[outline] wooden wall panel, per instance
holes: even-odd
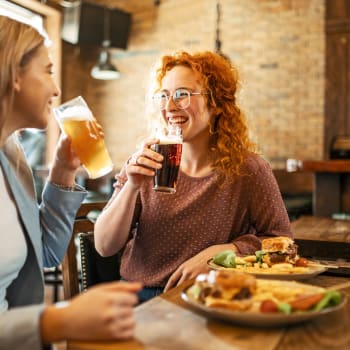
[[[324,158],[328,158],[332,140],[337,135],[350,135],[350,0],[326,0],[326,66],[325,113],[325,123],[324,128],[325,132],[324,141]]]

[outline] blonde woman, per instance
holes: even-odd
[[[179,52],[162,57],[156,72],[156,87],[152,94],[163,123],[180,125],[183,137],[183,148],[176,193],[172,195],[156,192],[152,189],[155,170],[161,167],[162,156],[152,150],[151,145],[160,141],[155,139],[148,140],[142,148],[136,152],[118,175],[115,193],[95,225],[96,246],[102,255],[110,255],[124,248],[121,267],[121,276],[128,281],[140,280],[145,286],[139,296],[142,301],[160,293],[208,270],[207,261],[220,251],[231,249],[240,254],[253,253],[261,248],[261,240],[266,237],[280,235],[291,236],[290,222],[276,181],[268,163],[254,151],[254,146],[249,139],[244,115],[237,103],[238,73],[228,60],[213,52],[202,52],[196,53]],[[129,234],[135,208],[137,209],[137,233]]]
[[[86,195],[86,191],[75,184],[75,175],[80,163],[70,148],[70,142],[66,137],[60,140],[42,197],[42,202],[39,208],[36,201],[32,174],[14,133],[23,128],[45,128],[51,115],[52,100],[59,95],[59,91],[53,79],[53,68],[44,36],[30,26],[0,15],[0,205],[1,209],[0,236],[0,349],[25,349],[38,350],[53,342],[71,339],[123,339],[131,337],[134,331],[133,306],[137,301],[136,293],[141,286],[137,283],[113,283],[94,288],[70,301],[63,308],[56,305],[45,307],[43,303],[43,267],[57,266],[62,260],[70,238],[74,218],[77,210]]]

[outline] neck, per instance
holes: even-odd
[[[184,143],[183,148],[181,160],[181,171],[190,176],[195,177],[200,177],[205,176],[211,173],[212,171],[211,165],[211,161],[209,155],[207,146],[203,146],[199,148],[188,143]]]
[[[6,125],[6,123],[2,124],[4,125],[0,125],[1,129],[0,130],[0,147],[3,147],[6,142],[6,141],[8,138],[15,130],[9,130],[9,129]]]

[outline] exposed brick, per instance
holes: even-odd
[[[324,91],[325,87],[324,68],[325,63],[324,0],[222,0],[220,29],[223,52],[236,64],[241,74],[241,87],[239,100],[249,122],[253,139],[257,141],[263,154],[275,168],[284,167],[285,158],[322,158],[324,114]],[[147,116],[145,110],[145,95],[149,73],[154,62],[161,54],[180,49],[192,51],[215,49],[216,0],[162,0],[160,6],[151,11],[141,6],[139,12],[133,13],[133,25],[127,51],[112,49],[113,61],[123,74],[118,81],[100,82],[91,78],[89,72],[97,58],[97,50],[80,51],[68,44],[64,44],[63,71],[63,98],[67,99],[79,94],[85,97],[105,130],[107,144],[117,168],[122,164],[147,132]]]

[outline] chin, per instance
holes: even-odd
[[[39,121],[38,122],[35,126],[31,126],[34,128],[38,129],[42,129],[42,130],[47,128],[48,124],[48,122],[46,118],[45,120]]]

